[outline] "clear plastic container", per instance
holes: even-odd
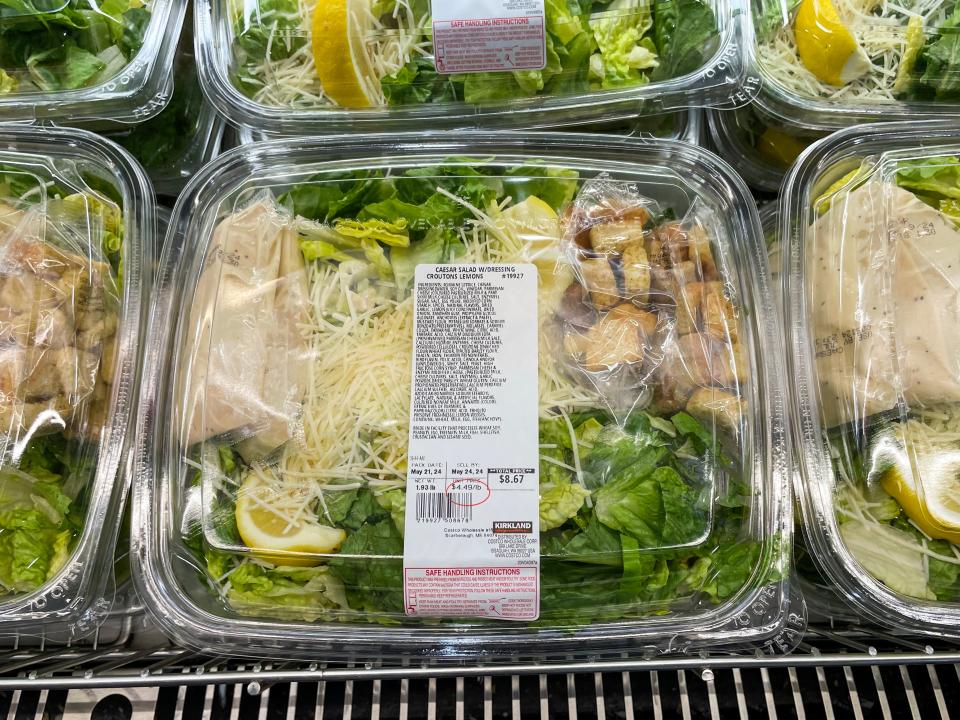
[[[154,118],[125,130],[106,134],[132,153],[146,169],[158,194],[173,197],[177,195],[192,175],[201,167],[219,154],[223,137],[225,122],[206,101],[200,86],[194,56],[192,23],[188,22],[184,28],[173,70],[175,79],[170,102],[162,112]]]
[[[848,627],[852,624],[859,624],[864,621],[840,595],[836,588],[820,568],[815,557],[810,553],[805,542],[802,528],[803,516],[798,514],[794,536],[793,559],[794,566],[793,585],[804,599],[810,622],[815,623]],[[775,200],[759,206],[759,213],[768,252],[772,285],[778,310],[781,310],[783,296],[781,282],[782,246],[779,239],[780,223],[779,205]],[[794,459],[793,476],[795,484],[799,482],[800,472]]]
[[[703,112],[697,109],[691,109],[685,111],[639,118],[633,120],[592,125],[581,128],[557,128],[556,131],[572,131],[598,133],[630,137],[652,137],[683,141],[695,144],[701,144],[703,133]],[[234,146],[270,139],[277,139],[281,136],[272,136],[246,128],[232,130]]]
[[[745,65],[760,78],[760,104],[787,123],[796,122],[830,130],[861,122],[960,117],[960,70],[955,47],[960,18],[953,0],[933,0],[916,5],[891,3],[860,4],[852,0],[761,0],[751,4],[747,33]]]
[[[547,25],[536,42],[547,57],[542,69],[493,72],[465,71],[494,65],[443,65],[467,42],[484,52],[490,39],[485,30],[469,30],[458,40],[443,39],[442,67],[456,72],[440,74],[434,64],[434,26],[448,21],[431,14],[429,2],[352,2],[315,3],[310,0],[264,0],[243,5],[223,0],[195,4],[198,58],[203,88],[219,112],[236,124],[279,135],[396,130],[424,131],[446,127],[528,128],[620,120],[728,101],[739,89],[741,62],[737,44],[741,19],[732,0],[662,0],[644,5],[623,0],[551,1],[529,23]],[[456,6],[436,3],[445,15]],[[533,67],[520,59],[513,67]],[[494,64],[514,59],[498,57]]]
[[[79,0],[43,0],[37,3],[7,3],[0,11],[0,121],[51,120],[64,124],[89,123],[99,125],[138,122],[158,114],[169,101],[174,53],[187,3],[183,0],[126,0],[87,3]]]
[[[163,631],[191,646],[243,654],[373,657],[419,654],[444,658],[619,651],[632,647],[679,653],[698,646],[784,649],[803,615],[789,614],[787,575],[792,525],[777,332],[756,208],[741,180],[711,153],[685,143],[555,133],[481,134],[466,132],[274,141],[244,146],[222,155],[191,182],[175,209],[158,283],[145,390],[135,486],[134,557],[137,586]],[[401,590],[403,534],[430,516],[425,504],[404,524],[413,306],[410,290],[416,265],[449,262],[536,263],[540,288],[529,340],[539,344],[539,409],[532,405],[528,432],[539,432],[540,613],[536,623],[407,617]],[[307,503],[278,526],[271,519],[287,514],[291,503]],[[347,236],[372,232],[379,240],[358,244]],[[636,525],[631,513],[654,513]]]
[[[769,118],[760,110],[756,102],[745,107],[727,111],[707,111],[707,124],[712,145],[721,156],[730,162],[752,188],[760,192],[776,193],[788,168],[811,142],[822,137],[823,133],[810,132],[784,125]]]
[[[153,251],[154,221],[152,190],[143,170],[122,149],[86,131],[8,125],[0,126],[4,150],[0,155],[0,239],[2,299],[0,305],[5,341],[2,368],[2,434],[0,438],[0,587],[0,634],[19,634],[53,624],[75,637],[93,630],[113,601],[113,560],[128,469],[132,415],[137,398],[140,345],[150,278],[143,273],[143,257]]]
[[[952,426],[960,380],[951,344],[956,340],[956,256],[959,238],[957,205],[960,134],[956,123],[933,121],[853,127],[822,140],[807,151],[785,180],[780,234],[785,244],[782,261],[790,337],[793,404],[801,475],[798,483],[808,549],[836,590],[867,620],[911,631],[953,636],[960,634],[960,548],[957,533],[955,460],[959,444]]]

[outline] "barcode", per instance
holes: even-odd
[[[416,494],[416,522],[436,522],[445,521],[464,522],[472,520],[472,494],[467,492],[446,493],[442,492],[425,492]]]

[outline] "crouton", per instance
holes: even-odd
[[[644,244],[641,240],[636,240],[623,247],[622,266],[625,294],[629,297],[644,297],[648,294],[651,284],[651,270]]]
[[[587,258],[581,259],[579,265],[584,287],[589,291],[591,300],[596,307],[604,309],[614,306],[620,302],[621,296],[614,271],[605,257],[598,258]]]
[[[686,404],[686,411],[706,425],[708,430],[716,428],[732,435],[739,435],[742,419],[746,412],[746,403],[738,396],[717,388],[700,388],[693,393]]]
[[[644,238],[643,223],[636,220],[616,220],[595,225],[590,230],[590,236],[591,246],[594,252],[607,255],[621,253],[628,244],[639,243],[642,249]]]

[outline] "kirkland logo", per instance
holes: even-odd
[[[493,533],[497,534],[504,533],[521,533],[532,534],[533,530],[533,522],[508,522],[502,521],[493,523]]]

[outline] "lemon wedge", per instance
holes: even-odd
[[[537,266],[539,281],[538,304],[542,311],[552,312],[559,304],[564,292],[573,279],[572,269],[562,259],[560,218],[553,208],[539,197],[531,196],[522,202],[505,209],[496,220],[497,228],[522,250],[522,257]]]
[[[291,493],[272,487],[251,471],[243,481],[238,493],[235,513],[238,531],[244,543],[253,550],[256,557],[278,565],[307,567],[319,565],[321,558],[300,556],[296,553],[327,554],[337,550],[347,535],[343,530],[322,525],[309,519],[300,519],[292,523],[281,513],[272,511],[270,506],[279,507],[292,498]]]
[[[925,533],[932,538],[945,540],[960,544],[960,452],[939,452],[918,456],[916,460],[916,473],[908,466],[904,468],[904,463],[898,463],[883,472],[880,478],[881,485],[885,491],[897,500],[909,518]]]
[[[836,7],[831,0],[802,0],[797,11],[794,26],[798,55],[805,66],[820,80],[831,85],[841,86],[851,82],[866,73],[872,66],[869,58],[854,36],[842,21]]]
[[[768,128],[758,137],[757,148],[760,155],[767,160],[778,167],[786,168],[790,166],[803,151],[807,147],[805,143],[793,136],[774,128]]]
[[[380,104],[381,89],[379,80],[366,47],[365,40],[371,30],[372,13],[363,0],[318,0],[312,17],[312,47],[316,69],[326,95],[341,107],[362,109],[374,107]]]

